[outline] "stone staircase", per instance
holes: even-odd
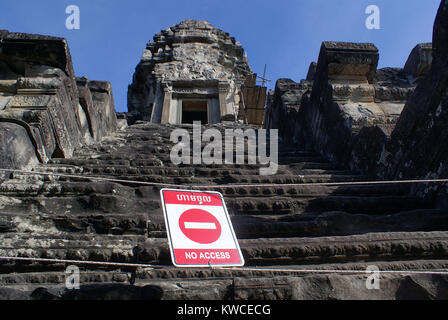
[[[108,262],[145,263],[166,267],[143,269],[81,265],[82,289],[72,293],[64,290],[66,264],[45,262],[0,261],[0,285],[9,290],[4,296],[16,294],[32,297],[37,288],[45,287],[49,294],[37,296],[73,299],[97,296],[114,297],[181,299],[188,298],[235,299],[308,298],[297,282],[308,280],[306,288],[314,283],[332,283],[334,288],[358,286],[367,276],[357,274],[339,275],[287,272],[280,269],[320,269],[365,270],[368,265],[376,265],[383,270],[444,270],[448,264],[448,223],[445,212],[434,207],[432,203],[409,195],[410,186],[381,184],[358,186],[299,185],[306,183],[369,181],[372,177],[360,175],[334,165],[316,154],[295,146],[279,145],[279,167],[276,176],[259,176],[259,165],[173,165],[170,160],[171,143],[170,135],[175,126],[138,122],[125,130],[105,139],[101,143],[80,148],[71,159],[52,159],[48,164],[36,166],[33,174],[14,172],[0,175],[0,256],[11,256]],[[182,186],[185,190],[192,186],[210,186],[223,194],[246,261],[246,266],[270,270],[175,269],[171,264],[159,192],[164,184]],[[348,295],[332,291],[333,298],[400,296],[397,290],[408,285],[409,278],[394,274],[385,277],[391,287],[379,296],[369,291],[354,291]],[[420,287],[425,288],[441,280],[435,276],[413,275]],[[233,129],[235,125],[222,123],[211,127],[221,131]],[[221,187],[241,184],[255,187]],[[191,132],[192,126],[181,126]],[[319,289],[324,298],[327,291]]]

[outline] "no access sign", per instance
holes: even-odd
[[[173,265],[180,267],[228,266],[244,266],[244,260],[227,211],[224,200],[221,194],[217,192],[212,192],[166,189],[161,189],[161,197]]]

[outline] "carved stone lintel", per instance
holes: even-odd
[[[218,85],[218,89],[220,94],[225,94],[229,92],[230,88],[230,87],[229,83],[225,82],[220,82]]]
[[[172,93],[178,95],[201,95],[208,96],[213,95],[217,96],[219,92],[217,88],[201,88],[193,87],[191,88],[173,88]]]
[[[359,78],[358,80],[364,79],[371,83],[375,74],[378,63],[379,55],[378,50],[373,44],[367,43],[356,43],[334,42],[323,42],[321,48],[317,69],[320,72],[325,71],[328,75],[329,79],[336,78],[334,79],[349,77]]]

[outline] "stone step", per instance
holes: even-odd
[[[365,196],[386,195],[409,195],[409,187],[404,185],[400,186],[394,185],[375,185],[353,186],[348,185],[340,186],[299,186],[283,187],[279,186],[273,187],[251,187],[248,191],[246,190],[242,191],[241,188],[231,188],[215,189],[221,191],[224,196],[229,197],[238,197],[250,195],[252,197],[262,196],[263,197],[275,195],[281,196],[286,195],[293,198],[298,197],[308,197],[310,196],[321,197],[333,195],[350,195],[357,196],[361,195]]]
[[[127,196],[108,194],[93,194],[91,195],[67,196],[60,197],[60,196],[47,197],[43,196],[29,197],[14,197],[14,201],[6,202],[3,206],[2,211],[14,213],[33,213],[56,214],[89,214],[99,212],[106,214],[110,213],[119,214],[132,214],[136,212],[149,212],[160,208],[160,199],[155,200],[151,199],[137,198],[137,199]]]
[[[358,193],[343,192],[339,194],[329,192],[321,196],[319,192],[326,188],[316,188],[314,193],[304,187],[282,189],[270,188],[259,189],[243,188],[214,189],[223,193],[230,212],[235,215],[244,214],[275,214],[334,211],[343,211],[352,213],[389,214],[405,210],[432,208],[432,202],[409,196],[397,194],[393,195],[375,194],[369,195]],[[111,183],[65,183],[63,184],[52,184],[41,187],[41,195],[37,189],[34,195],[29,191],[22,190],[23,194],[14,189],[16,193],[15,197],[16,201],[4,205],[4,210],[10,210],[30,212],[78,214],[82,212],[102,211],[106,213],[147,212],[160,209],[160,200],[156,187],[139,188],[137,197],[133,188]],[[284,191],[288,192],[279,196]]]
[[[321,265],[312,267],[330,271],[319,274],[304,271],[312,269],[307,266],[294,265],[288,266],[288,270],[297,270],[289,273],[281,268],[258,268],[254,270],[240,269],[236,270],[196,269],[176,269],[169,267],[154,270],[144,269],[135,271],[135,285],[130,285],[129,281],[132,277],[130,272],[120,271],[88,271],[81,268],[80,277],[81,287],[77,290],[69,290],[65,288],[66,274],[62,271],[42,273],[25,273],[9,275],[0,275],[0,283],[2,287],[0,299],[41,300],[212,300],[224,301],[231,300],[340,300],[410,300],[447,299],[446,291],[448,286],[444,275],[406,274],[381,274],[381,290],[367,290],[366,285],[366,275],[362,273],[332,273],[331,270],[347,271],[352,270],[365,271],[369,265],[362,263],[341,265]],[[380,270],[389,271],[439,270],[446,269],[448,264],[446,260],[426,261],[399,261],[390,263],[380,262],[373,262]],[[263,303],[269,307],[264,311],[273,312],[269,303]],[[215,314],[213,309],[211,317]]]
[[[304,237],[333,236],[346,236],[371,232],[404,232],[427,231],[439,230],[440,231],[448,231],[448,224],[445,211],[432,209],[421,209],[400,212],[390,215],[377,214],[379,215],[350,213],[340,211],[317,213],[308,213],[297,215],[267,215],[263,216],[255,215],[246,215],[232,216],[231,219],[236,234],[239,239]],[[153,221],[149,234],[155,237],[166,237],[166,233],[160,232],[157,228],[164,227],[164,222],[160,221],[158,225]]]
[[[8,251],[21,250],[31,248],[38,250],[43,249],[49,250],[70,249],[77,249],[81,248],[90,249],[111,249],[118,248],[132,250],[138,242],[144,241],[145,237],[141,236],[120,235],[120,236],[113,235],[81,234],[72,233],[72,234],[63,233],[57,234],[45,234],[7,233],[1,235],[2,241],[0,245],[0,250]]]
[[[133,213],[124,214],[114,213],[107,213],[99,211],[87,210],[76,213],[66,213],[62,211],[58,212],[45,213],[28,210],[26,207],[18,213],[11,210],[5,211],[2,209],[0,215],[0,235],[8,232],[29,233],[36,237],[43,232],[57,235],[68,232],[79,233],[83,233],[95,235],[120,235],[123,237],[130,235],[146,235],[148,230],[155,229],[161,230],[164,229],[164,221],[153,222],[153,216],[156,212],[162,219],[161,210],[158,210],[151,215],[150,213],[134,211]]]
[[[311,156],[303,157],[305,156],[291,157],[282,157],[280,154],[275,162],[280,165],[292,165],[299,166],[307,163],[311,163],[315,165],[319,164],[323,167],[327,167],[332,164],[319,156]],[[145,161],[154,161],[155,158],[161,161],[166,165],[170,165],[172,161],[169,153],[160,154],[156,156],[152,155],[146,156],[146,154],[140,154],[140,159],[131,160],[131,165],[138,166],[146,166]],[[242,160],[244,164],[248,164],[249,160],[247,154]],[[231,162],[237,165],[237,159],[234,153],[233,159],[232,157]],[[104,162],[113,161],[118,159],[100,159]],[[220,162],[224,164],[226,161],[224,154]],[[193,159],[190,155],[189,162],[193,164]],[[254,158],[257,163],[259,163],[259,158]],[[331,167],[340,168],[342,167],[334,165]]]
[[[361,261],[420,260],[431,260],[448,260],[448,232],[391,232],[387,233],[376,233],[338,237],[298,238],[280,238],[245,240],[238,240],[247,266],[261,266],[332,263],[345,263]],[[171,264],[169,249],[166,239],[148,239],[143,243],[139,244],[137,251],[139,252],[139,262],[160,265],[167,265]]]
[[[163,168],[145,167],[141,168],[123,167],[102,167],[98,166],[93,168],[83,168],[83,174],[74,172],[63,167],[57,169],[49,168],[48,174],[44,174],[44,169],[35,174],[29,174],[17,172],[12,175],[12,179],[5,181],[2,185],[22,183],[27,184],[41,184],[41,182],[71,181],[87,181],[84,179],[90,175],[96,178],[101,177],[108,179],[132,180],[136,181],[187,185],[192,184],[204,185],[217,184],[277,184],[341,182],[368,181],[372,180],[370,176],[354,175],[347,172],[338,172],[335,174],[314,174],[310,173],[302,175],[288,173],[285,169],[273,176],[261,176],[252,171],[237,169],[216,169],[206,168],[202,169],[188,168]],[[5,186],[0,192],[5,192],[7,191]],[[63,175],[69,175],[67,178]],[[76,176],[80,176],[79,180]]]
[[[143,155],[156,155],[163,156],[170,155],[172,149],[175,144],[169,141],[161,141],[157,143],[152,137],[144,137],[144,139],[134,139],[126,143],[127,146],[132,146],[141,147],[141,145],[149,142],[150,144],[143,149]],[[111,159],[111,153],[116,153],[116,145],[107,145],[107,143],[103,143],[99,149],[91,149],[87,148],[79,151],[75,154],[84,156],[90,153],[96,153],[101,154],[100,158],[104,160]],[[278,150],[278,154],[279,158],[288,158],[292,159],[297,158],[303,158],[324,159],[320,155],[314,152],[300,150],[286,151]],[[239,153],[243,152],[247,157],[249,148],[246,142],[244,148],[238,149]],[[208,144],[204,142],[201,145],[201,153]],[[235,143],[232,147],[234,155],[237,151]],[[193,141],[190,144],[190,151],[193,151]],[[229,149],[225,149],[224,140],[223,143],[223,151],[230,151]],[[258,155],[258,145],[256,150]]]
[[[261,184],[271,184],[276,185],[268,188],[277,188],[276,184],[295,184],[326,183],[347,182],[366,181],[362,177],[350,175],[308,175],[304,176],[282,175],[269,177],[251,176],[245,176],[235,175],[208,177],[193,177],[181,176],[177,177],[163,176],[156,176],[144,174],[131,176],[124,175],[118,176],[111,175],[106,177],[109,179],[117,179],[129,181],[135,181],[137,186],[138,182],[149,183],[158,183],[176,185],[180,188],[185,188],[194,185],[199,187],[202,186],[216,186],[217,189],[220,185],[232,186],[230,185],[244,185],[240,188],[251,188]]]
[[[367,185],[359,186],[355,185],[331,186],[324,186],[320,185],[312,186],[271,186],[256,187],[256,184],[265,184],[304,183],[309,182],[292,176],[269,178],[239,179],[229,175],[227,179],[223,178],[210,180],[198,178],[194,178],[184,179],[180,178],[170,179],[158,179],[152,182],[165,183],[178,183],[187,187],[188,183],[196,185],[218,185],[212,190],[220,192],[227,197],[240,197],[249,195],[253,197],[278,195],[282,196],[286,195],[293,198],[300,197],[320,197],[334,195],[406,195],[409,191],[409,186],[405,185]],[[136,189],[123,185],[126,183],[118,183],[106,181],[88,181],[82,178],[83,182],[67,181],[37,182],[34,184],[30,184],[26,181],[20,180],[9,180],[8,183],[0,184],[0,194],[13,194],[16,196],[67,196],[101,194],[107,194],[131,196],[135,196],[135,192],[139,192],[138,195],[145,198],[149,197],[153,198],[157,198],[160,187],[143,186],[141,190],[136,183]],[[230,187],[227,183],[237,184],[240,183],[249,183],[255,185],[250,187]],[[132,177],[115,177],[118,179],[133,181]],[[324,179],[311,179],[308,181],[325,181]],[[227,185],[227,188],[220,188],[219,185]],[[142,177],[134,178],[142,180],[147,180]]]
[[[230,216],[236,234],[239,239],[276,238],[299,237],[336,236],[345,236],[370,232],[400,232],[431,231],[435,230],[448,231],[448,223],[446,219],[446,212],[434,209],[421,209],[398,212],[393,215],[380,215],[351,213],[340,211],[317,213],[306,213],[295,215],[288,214],[264,215],[244,215]],[[165,225],[163,217],[151,216],[151,220],[148,224],[148,233],[151,238],[166,238]]]
[[[0,184],[0,194],[9,195],[18,195],[16,196],[25,195],[37,195],[41,189],[45,182],[40,181],[36,181],[33,183],[28,182],[27,180],[15,179],[10,179]]]
[[[48,234],[44,233],[34,234],[23,234],[18,232],[13,234],[0,234],[1,243],[0,246],[0,256],[11,257],[36,258],[45,259],[70,260],[130,263],[135,261],[133,250],[138,244],[145,241],[146,236],[114,236],[110,235],[62,233],[56,234]],[[29,261],[5,260],[0,260],[0,273],[17,272],[26,272],[30,270],[37,269],[41,271],[49,270],[62,265],[65,263],[53,262]]]
[[[448,232],[390,232],[338,237],[298,238],[280,238],[245,240],[238,240],[247,266],[313,265],[317,264],[346,263],[376,261],[448,260]],[[89,261],[135,263],[138,255],[139,263],[164,266],[172,265],[167,239],[147,239],[143,237],[131,239],[115,239],[111,236],[104,237],[96,236],[91,237],[96,243],[80,238],[61,239],[48,236],[47,239],[37,238],[19,239],[20,233],[6,238],[1,234],[2,242],[0,249],[1,256]],[[33,261],[29,262],[23,261],[1,260],[0,265],[0,273],[7,273],[16,268],[16,272],[27,272],[38,265],[45,266],[59,265],[62,263]],[[94,268],[86,266],[87,270]]]
[[[231,217],[235,231],[239,238],[272,238],[305,236],[346,235],[375,231],[379,232],[396,231],[417,231],[448,230],[448,225],[445,212],[431,209],[423,209],[398,212],[393,215],[351,213],[340,211],[316,213],[304,213],[292,215],[290,211],[260,214],[256,212],[252,214],[247,213]],[[102,210],[84,210],[77,208],[72,212],[54,211],[45,214],[29,208],[24,208],[17,213],[0,214],[0,232],[24,232],[37,233],[51,230],[55,234],[62,232],[127,235],[143,235],[147,234],[151,237],[166,238],[165,225],[161,208],[139,211],[135,210],[131,213],[106,213]],[[233,209],[228,207],[231,214]],[[13,208],[18,208],[17,203]]]
[[[224,169],[218,168],[212,169],[193,167],[185,167],[181,168],[175,167],[146,166],[116,165],[107,166],[101,165],[91,165],[73,166],[61,164],[53,164],[51,165],[46,165],[36,169],[33,171],[47,173],[76,174],[80,173],[100,175],[104,174],[111,175],[137,175],[144,174],[170,176],[211,176],[235,174],[236,175],[255,175],[259,172],[254,170],[234,169]],[[312,174],[318,174],[322,173],[327,174],[349,174],[349,171],[328,171],[316,169],[308,172]],[[277,173],[280,174],[288,174],[287,168],[280,168]],[[15,173],[14,177],[26,176],[19,173]],[[36,176],[43,176],[41,175],[36,173]]]
[[[139,151],[137,156],[140,158],[135,158],[135,154],[130,159],[131,154],[125,154],[113,155],[109,152],[103,155],[98,155],[94,158],[90,159],[87,157],[78,157],[67,159],[52,159],[48,164],[63,164],[76,166],[91,165],[104,165],[106,164],[112,166],[116,165],[129,166],[145,166],[143,167],[154,166],[154,162],[161,161],[167,166],[170,166],[172,161],[168,152],[156,155],[156,154]],[[341,169],[340,167],[332,164],[319,156],[315,155],[290,156],[286,157],[279,154],[278,163],[280,165],[290,165],[294,168],[300,168],[307,165],[312,166],[318,169],[320,165],[322,169],[329,168]],[[247,154],[244,158],[244,164],[248,164]],[[223,155],[222,162],[226,166],[230,166],[225,163],[225,159]],[[193,158],[190,157],[190,163],[193,163]],[[233,158],[233,162],[236,163],[236,159],[237,158]]]
[[[26,181],[21,180],[13,181],[8,181],[8,183],[2,184],[0,186],[0,194],[13,194],[16,196],[28,197],[33,196],[45,196],[49,197],[56,196],[70,196],[81,195],[104,194],[130,196],[134,196],[134,189],[117,183],[106,181],[95,181],[91,182],[82,178],[82,182],[66,181],[62,181],[42,182],[34,184],[30,184]]]
[[[68,159],[60,158],[54,158],[49,160],[48,164],[70,165],[77,166],[82,166],[91,164],[94,165],[99,165],[103,164],[103,160],[95,158],[78,158],[74,157],[72,158],[66,158]],[[108,160],[108,164],[110,165],[129,166],[130,164],[130,160],[124,159],[116,159],[112,160]]]
[[[293,214],[298,214],[306,212],[344,211],[349,213],[376,214],[391,214],[407,210],[431,208],[433,203],[422,199],[408,196],[374,196],[370,197],[360,196],[329,196],[320,198],[300,199],[294,199],[283,197],[273,196],[260,198],[241,197],[236,199],[230,198],[225,200],[230,212],[236,215],[245,214],[257,215],[270,214],[284,214],[288,213]]]
[[[432,270],[442,270],[448,268],[448,259],[439,260],[417,260],[388,262],[384,261],[362,262],[339,264],[295,265],[289,265],[286,270],[284,266],[261,266],[254,268],[223,268],[219,269],[213,268],[176,268],[172,266],[165,266],[153,269],[147,268],[139,268],[135,271],[136,279],[135,285],[162,283],[196,281],[237,279],[241,277],[248,279],[279,277],[283,276],[298,277],[309,276],[315,268],[323,271],[327,270],[330,275],[332,270],[349,271],[365,271],[369,265],[373,264],[383,271],[399,271]],[[62,271],[50,271],[45,273],[31,272],[25,272],[10,274],[0,274],[0,286],[18,289],[23,286],[32,287],[34,283],[38,286],[43,284],[47,287],[65,285],[66,273]],[[123,271],[118,268],[106,271],[86,269],[80,264],[80,285],[85,286],[91,284],[129,283],[130,274],[135,270]],[[296,269],[297,273],[291,272]],[[366,277],[363,274],[364,282]],[[206,286],[202,286],[205,291]]]

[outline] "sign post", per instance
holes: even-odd
[[[244,260],[227,211],[223,197],[220,193],[216,192],[166,189],[161,189],[161,196],[162,204],[172,260],[173,264],[177,267],[196,267],[219,266],[227,267],[244,265]]]

